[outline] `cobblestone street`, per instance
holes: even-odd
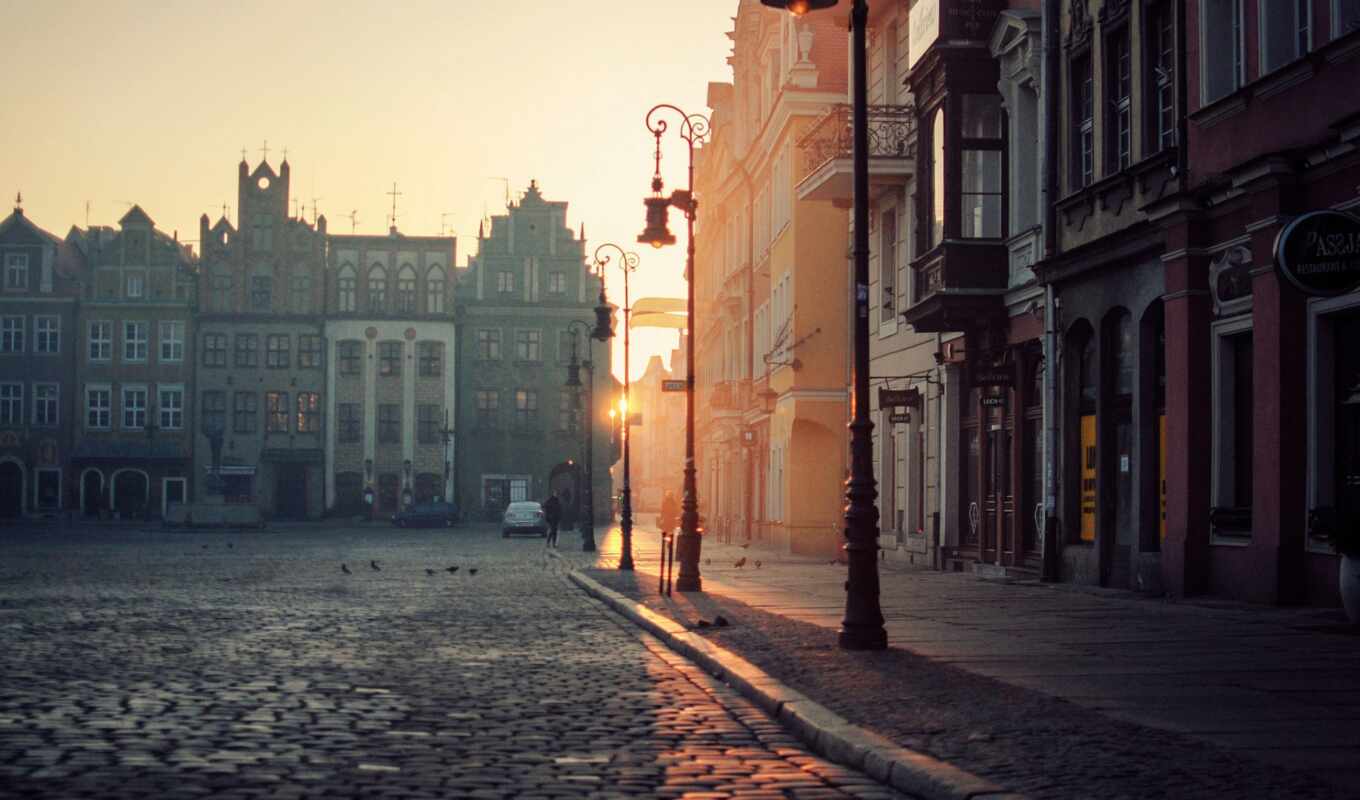
[[[898,797],[892,790],[812,755],[763,712],[598,605],[571,585],[540,539],[504,540],[489,526],[432,531],[296,528],[254,533],[183,533],[121,529],[0,531],[0,627],[5,643],[0,659],[0,795],[36,797],[610,797]]]

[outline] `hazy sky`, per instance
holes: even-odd
[[[313,197],[333,232],[350,232],[350,212],[357,212],[358,232],[385,232],[394,180],[398,188],[398,226],[407,234],[457,233],[460,264],[474,251],[480,216],[504,212],[507,180],[513,198],[535,177],[549,200],[568,200],[570,225],[585,223],[589,249],[609,240],[635,250],[652,166],[653,141],[642,123],[647,109],[661,101],[703,113],[708,81],[730,79],[727,37],[738,0],[574,0],[347,2],[143,2],[5,2],[8,35],[0,56],[4,75],[5,145],[0,151],[0,187],[11,199],[21,189],[28,217],[61,237],[74,224],[93,224],[114,224],[135,201],[165,230],[195,241],[200,213],[216,219],[226,203],[236,224],[236,166],[245,147],[253,169],[266,139],[274,166],[287,146],[294,197],[311,208]],[[679,245],[658,252],[647,247],[632,283],[634,295],[683,295],[683,223],[673,216]],[[635,375],[653,352],[670,351],[676,332],[636,331],[633,340]],[[672,132],[666,138],[662,165],[672,188],[682,184],[686,148]],[[610,275],[611,299],[622,300],[621,276]]]

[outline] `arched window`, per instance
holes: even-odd
[[[337,284],[338,289],[337,304],[337,309],[342,312],[352,312],[356,310],[357,304],[357,278],[355,270],[351,265],[345,264],[340,268]]]
[[[929,220],[929,228],[930,232],[929,247],[933,248],[942,242],[943,236],[945,205],[945,128],[943,107],[935,111],[931,132],[931,212]]]
[[[368,308],[370,312],[382,313],[386,306],[386,272],[380,264],[375,264],[371,267],[368,277]]]
[[[398,313],[407,314],[414,314],[416,310],[416,273],[410,265],[406,264],[401,269],[398,275],[396,300]]]
[[[426,313],[433,314],[443,313],[445,306],[445,283],[443,270],[439,267],[434,267],[427,273],[426,282]]]

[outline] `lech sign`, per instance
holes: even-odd
[[[681,392],[686,391],[686,380],[680,379],[675,380],[662,380],[662,392]]]
[[[912,388],[897,390],[880,388],[879,397],[879,408],[902,407],[913,408],[919,406],[920,393],[918,388]]]
[[[1360,286],[1360,218],[1339,211],[1323,210],[1303,214],[1286,225],[1277,236],[1274,250],[1278,268],[1287,280],[1304,293],[1316,296],[1337,296],[1348,292]]]

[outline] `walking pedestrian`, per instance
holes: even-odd
[[[543,510],[548,529],[545,545],[556,549],[559,524],[561,520],[562,505],[555,491],[543,504]]]
[[[658,525],[662,533],[667,533],[679,526],[680,518],[680,503],[673,492],[668,490],[665,494],[661,503],[661,508],[658,520]]]

